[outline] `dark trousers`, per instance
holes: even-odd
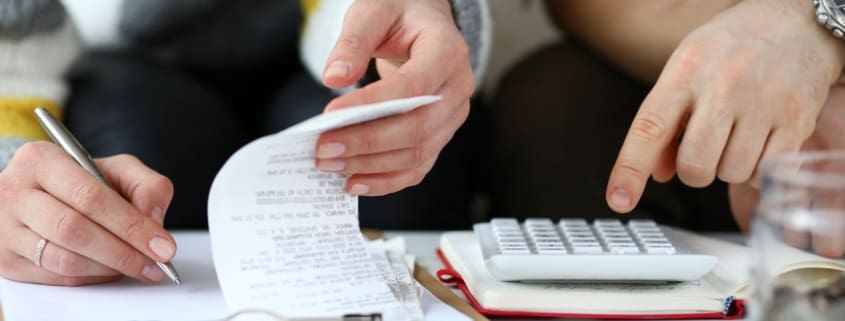
[[[66,115],[67,125],[96,158],[125,152],[135,155],[152,168],[169,177],[175,185],[174,199],[168,210],[165,227],[179,229],[199,229],[207,227],[206,203],[210,185],[217,171],[233,152],[255,138],[276,132],[320,112],[334,94],[316,82],[299,66],[279,65],[257,70],[219,72],[189,69],[162,63],[152,58],[124,52],[87,53],[71,74],[72,93]],[[442,152],[434,168],[420,185],[384,197],[361,197],[359,206],[361,227],[388,229],[444,229],[469,228],[468,207],[475,190],[471,155],[472,126],[467,124]]]
[[[605,191],[610,171],[635,113],[651,87],[639,83],[578,43],[559,43],[536,51],[510,70],[501,82],[491,106],[493,132],[492,167],[496,176],[490,189],[493,215],[524,217],[621,217],[606,206]],[[668,183],[649,182],[642,200],[630,218],[656,218],[659,222],[700,230],[737,230],[728,206],[726,185],[719,181],[704,189],[688,188],[675,179]]]

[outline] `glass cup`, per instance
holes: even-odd
[[[749,313],[753,320],[779,321],[822,320],[845,320],[845,261],[842,257],[845,253],[845,151],[827,151],[823,152],[807,152],[777,156],[764,160],[760,168],[762,183],[760,199],[753,219],[750,238],[752,250],[752,292]]]

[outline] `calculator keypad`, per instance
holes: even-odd
[[[554,255],[581,254],[676,254],[676,249],[658,225],[652,220],[635,219],[625,224],[616,219],[597,219],[591,225],[585,219],[562,219],[556,223],[547,218],[529,218],[522,223],[512,218],[495,218],[489,222],[499,252],[506,255],[522,255],[531,254]]]

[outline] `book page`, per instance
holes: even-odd
[[[402,112],[436,101],[440,97],[424,96],[344,109],[323,114],[276,134],[254,141],[234,154],[217,175],[209,196],[209,225],[214,261],[224,298],[230,311],[258,308],[271,310],[287,317],[329,317],[347,313],[383,313],[385,320],[410,320],[409,316],[378,271],[366,246],[358,224],[357,197],[344,193],[346,175],[320,172],[315,168],[315,145],[319,134],[327,130]]]
[[[718,257],[719,261],[714,269],[707,277],[709,281],[715,284],[727,294],[731,294],[746,299],[752,266],[752,253],[749,247],[709,237],[699,235],[673,227],[675,232],[687,245],[694,252],[712,255]],[[813,275],[821,277],[845,271],[845,261],[827,258],[782,244],[780,246],[773,244],[767,247],[766,269],[779,276],[802,269],[800,274],[794,274],[789,277],[799,277],[804,281],[818,278]]]

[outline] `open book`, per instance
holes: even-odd
[[[487,315],[508,316],[651,319],[658,318],[688,319],[705,318],[737,318],[742,316],[742,301],[749,295],[748,285],[751,260],[748,248],[741,245],[702,236],[676,229],[676,234],[692,252],[713,255],[719,258],[719,262],[711,272],[698,281],[658,284],[527,283],[498,281],[487,272],[476,236],[470,231],[453,232],[445,233],[441,238],[439,254],[447,268],[438,272],[438,277],[444,282],[457,284],[477,310]],[[785,247],[771,262],[770,269],[785,277],[794,276],[799,271],[802,277],[817,277],[845,271],[845,261],[833,260]]]

